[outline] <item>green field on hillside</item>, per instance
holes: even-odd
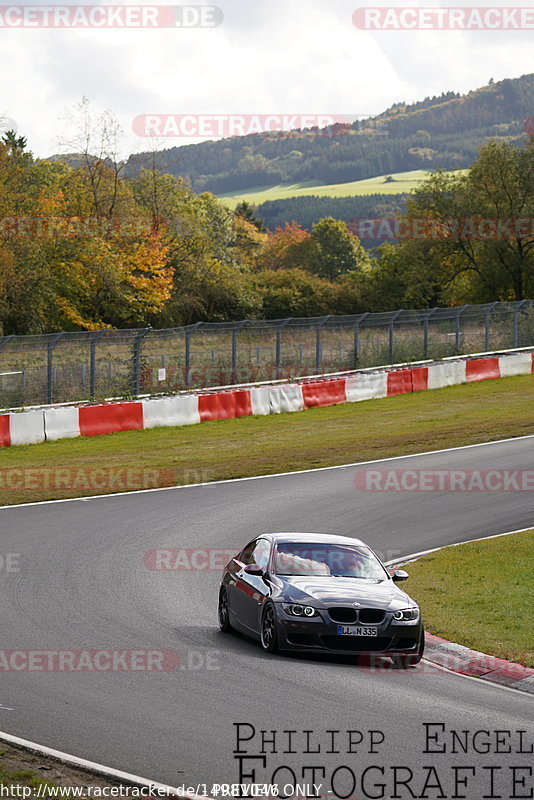
[[[406,172],[392,173],[393,182],[386,182],[386,174],[367,179],[345,183],[333,184],[326,184],[314,181],[293,184],[256,187],[248,190],[218,195],[220,199],[233,209],[242,200],[254,205],[258,205],[264,202],[296,197],[312,195],[326,197],[337,197],[360,196],[375,194],[396,194],[407,193],[416,188],[429,173],[424,170],[415,170]]]

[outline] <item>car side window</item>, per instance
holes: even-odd
[[[264,539],[260,539],[255,543],[255,547],[251,555],[251,559],[249,563],[257,564],[265,570],[267,567],[269,562],[271,549],[270,543]]]
[[[238,557],[239,561],[245,565],[253,563],[257,563],[255,561],[251,561],[251,557],[255,548],[258,543],[258,540],[255,540],[250,543],[243,549]]]

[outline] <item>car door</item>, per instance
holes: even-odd
[[[243,568],[238,573],[235,594],[239,618],[243,625],[255,633],[259,633],[261,616],[264,600],[270,595],[270,586],[261,575],[254,575],[246,573],[244,567],[247,565],[243,563]],[[265,571],[269,566],[271,551],[271,545],[269,541],[261,537],[251,544],[253,546],[244,550],[242,554],[248,564],[257,564]]]
[[[229,607],[231,614],[231,621],[238,624],[243,624],[242,618],[245,611],[243,607],[243,595],[242,590],[238,587],[243,575],[244,566],[249,563],[250,558],[258,540],[254,540],[246,545],[240,553],[234,557],[227,566],[226,571],[227,580],[226,585]]]

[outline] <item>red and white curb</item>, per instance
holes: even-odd
[[[478,678],[485,681],[534,694],[534,669],[486,654],[449,641],[431,634],[425,634],[425,660],[458,674]]]

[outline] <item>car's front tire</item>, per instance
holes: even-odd
[[[272,603],[268,603],[264,608],[261,621],[261,643],[264,650],[269,653],[274,653],[278,651],[278,640],[276,614],[274,606]]]
[[[233,629],[230,623],[228,601],[228,597],[226,588],[222,587],[219,596],[218,612],[219,628],[224,633],[230,633]]]

